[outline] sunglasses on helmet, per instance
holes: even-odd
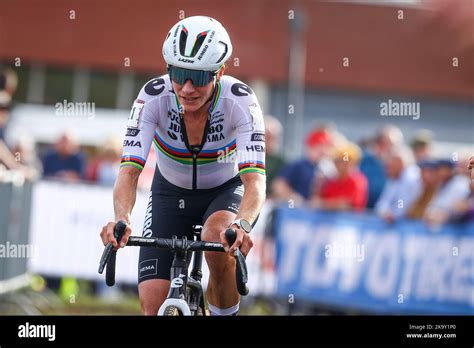
[[[212,81],[217,72],[210,71],[196,70],[191,70],[173,66],[168,66],[168,73],[172,81],[173,81],[181,85],[185,84],[186,80],[191,80],[193,85],[197,87],[201,87],[206,85]]]

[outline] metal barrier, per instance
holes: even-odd
[[[27,259],[33,256],[34,252],[34,248],[29,243],[29,231],[31,204],[31,197],[33,184],[24,180],[24,178],[19,172],[8,172],[6,177],[2,177],[0,184],[0,294],[20,288],[26,285],[29,279],[27,275]]]

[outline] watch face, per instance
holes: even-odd
[[[240,222],[241,225],[243,230],[248,233],[250,233],[251,229],[251,227],[250,223],[246,220],[242,219]]]

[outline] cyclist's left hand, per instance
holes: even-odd
[[[229,247],[225,237],[225,231],[220,233],[220,238],[226,252],[233,254],[233,253],[238,247],[244,256],[248,254],[250,250],[253,246],[253,242],[250,237],[250,235],[243,230],[238,228],[235,225],[231,227],[236,231],[237,235],[236,239],[233,245]]]

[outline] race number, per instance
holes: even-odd
[[[130,127],[134,128],[138,128],[139,122],[140,117],[144,106],[144,101],[137,99],[134,103],[132,107],[127,126]]]

